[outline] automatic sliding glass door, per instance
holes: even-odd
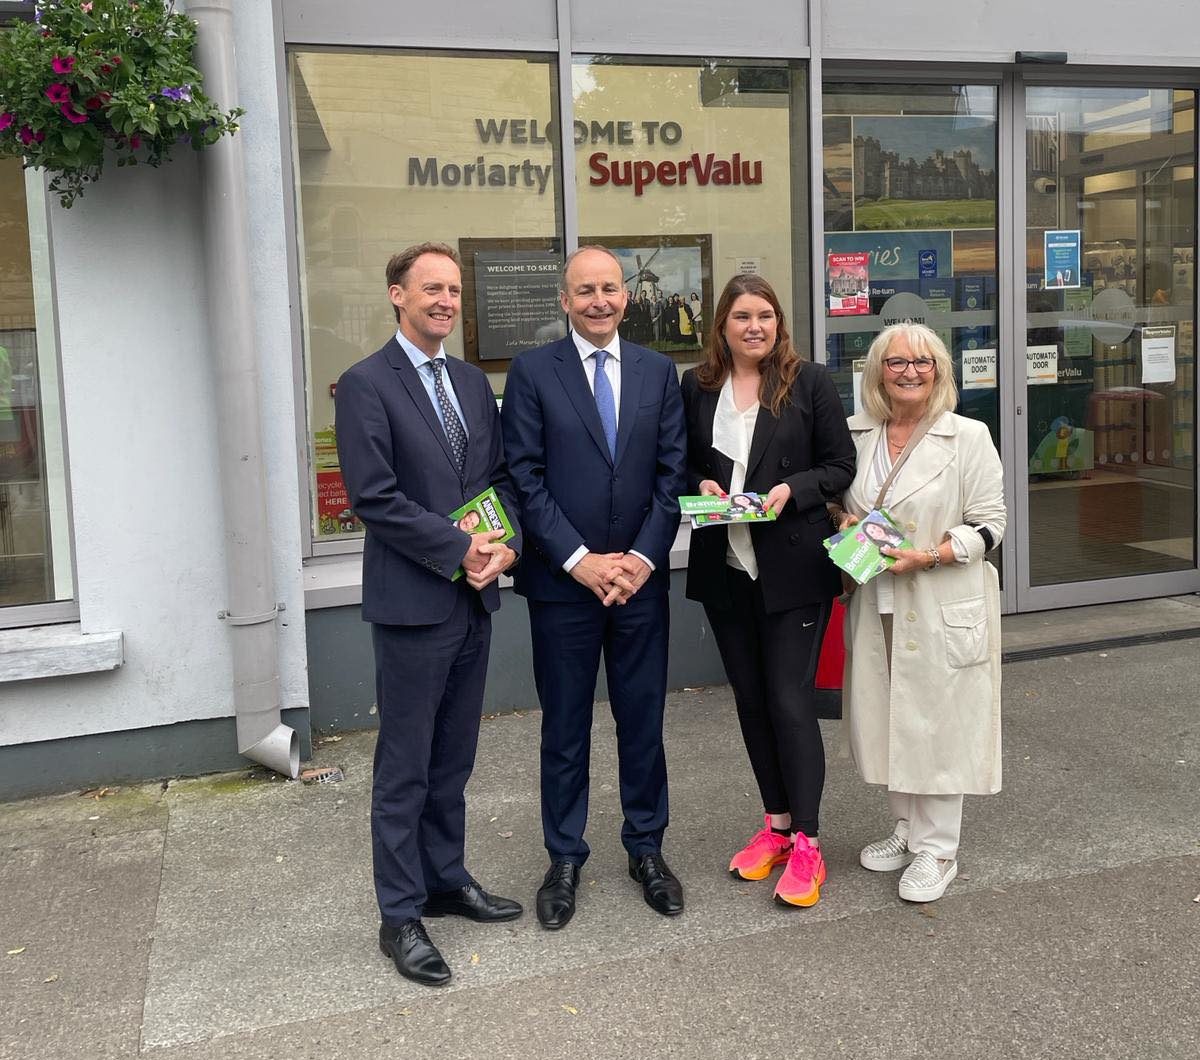
[[[1027,494],[1027,585],[1022,586],[1021,609],[1172,591],[1160,575],[1196,571],[1195,362],[1196,92],[1170,88],[1029,86],[1025,92],[1025,253],[1026,315],[1024,379],[1016,381],[1027,441],[1028,466],[1020,472]],[[1112,579],[1148,578],[1143,584],[1112,585]],[[1038,593],[1037,589],[1077,585],[1076,591]]]

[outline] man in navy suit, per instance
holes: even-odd
[[[542,707],[541,791],[544,840],[552,863],[537,894],[537,915],[544,928],[561,929],[573,915],[580,868],[590,851],[582,835],[586,826],[592,709],[600,657],[604,654],[610,699],[617,730],[623,842],[629,856],[629,870],[650,906],[666,916],[683,911],[683,889],[662,858],[662,838],[668,822],[667,779],[662,733],[667,676],[669,554],[680,520],[677,498],[684,487],[685,441],[683,410],[675,366],[665,355],[619,339],[618,330],[628,300],[619,260],[604,247],[582,247],[566,258],[559,297],[572,329],[565,339],[520,355],[510,369],[502,410],[506,454],[520,503],[527,546],[514,586],[528,600],[535,680]]]
[[[515,561],[521,538],[499,543],[500,530],[468,535],[447,515],[492,485],[516,527],[516,500],[505,468],[497,406],[485,375],[476,367],[446,356],[442,343],[452,330],[461,308],[461,274],[457,254],[446,244],[424,243],[395,255],[387,265],[388,294],[398,323],[397,333],[380,350],[346,370],[336,386],[336,432],[341,468],[353,509],[366,528],[363,562],[362,615],[372,625],[380,729],[376,747],[371,820],[375,887],[381,915],[380,946],[404,976],[430,986],[448,982],[451,972],[423,928],[421,916],[462,915],[478,921],[508,921],[522,913],[519,903],[488,894],[464,868],[465,786],[474,764],[490,640],[490,614],[500,606],[497,577]]]

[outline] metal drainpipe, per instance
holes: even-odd
[[[295,779],[299,768],[299,738],[295,730],[281,723],[281,697],[278,667],[277,605],[273,587],[261,423],[260,382],[255,349],[242,136],[235,134],[201,152],[211,362],[215,373],[218,414],[218,453],[224,512],[228,607],[217,616],[228,625],[232,656],[238,753]],[[186,7],[199,26],[196,61],[205,78],[204,90],[224,108],[236,106],[238,100],[231,0],[191,0]]]

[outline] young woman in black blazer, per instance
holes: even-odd
[[[801,360],[791,343],[782,309],[770,283],[755,274],[731,278],[720,296],[701,365],[683,374],[682,387],[688,433],[688,490],[705,496],[757,491],[777,516],[776,521],[706,527],[691,534],[686,596],[703,604],[735,696],[741,730],[764,805],[764,826],[730,861],[731,874],[746,879],[764,879],[777,864],[787,864],[774,893],[780,905],[815,905],[826,873],[817,838],[825,760],[811,682],[832,599],[840,592],[840,579],[821,542],[831,532],[825,502],[840,497],[855,475],[855,451],[837,391],[824,366]]]

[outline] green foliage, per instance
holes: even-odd
[[[990,199],[964,200],[903,200],[881,199],[877,200],[859,200],[855,207],[854,226],[856,230],[893,230],[916,229],[974,228],[995,227],[995,201]]]
[[[45,168],[53,175],[49,187],[68,209],[90,183],[99,178],[107,156],[115,156],[118,167],[137,164],[162,165],[176,146],[186,143],[198,151],[235,132],[242,109],[223,111],[202,92],[202,76],[193,64],[196,23],[175,10],[171,0],[45,0],[38,4],[37,22],[17,24],[0,33],[0,155],[22,156],[26,167]]]

